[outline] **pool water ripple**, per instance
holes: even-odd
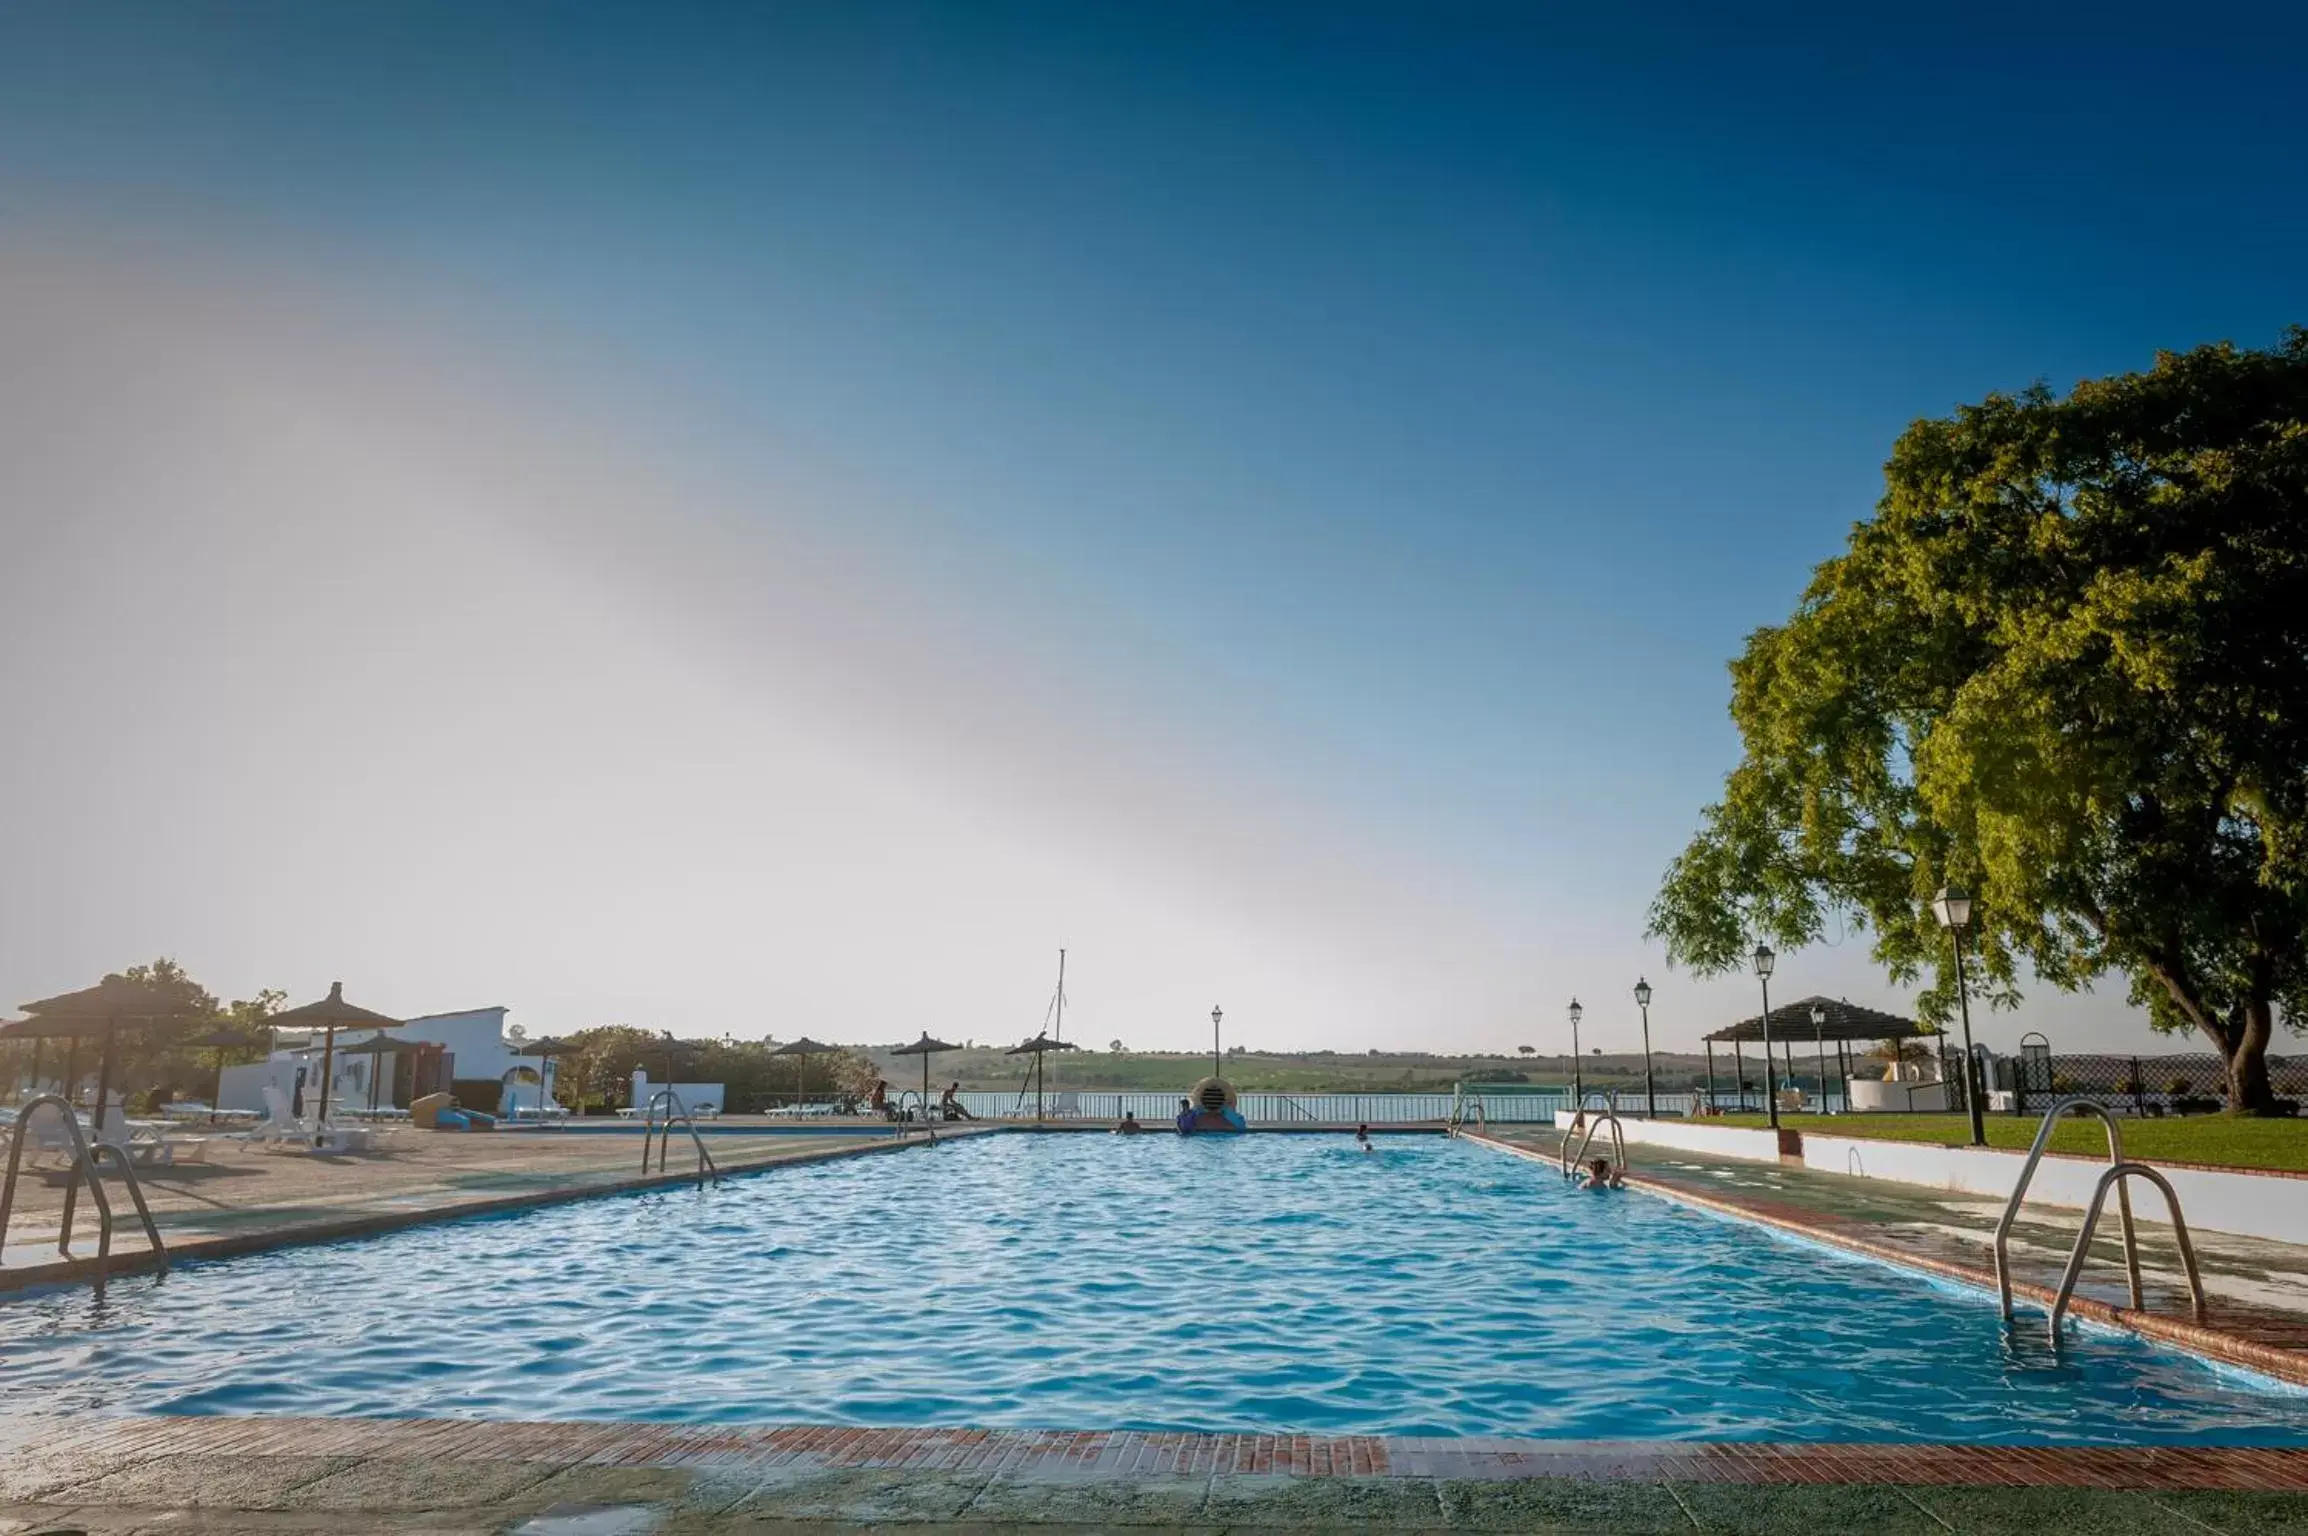
[[[2006,1336],[1990,1301],[1637,1195],[1569,1190],[1549,1169],[1443,1139],[1390,1138],[1366,1155],[1342,1137],[996,1136],[736,1179],[716,1189],[654,1192],[184,1268],[164,1282],[117,1282],[103,1305],[76,1291],[27,1296],[0,1308],[0,1345],[20,1392],[75,1409],[1643,1438],[2308,1444],[2308,1397],[2254,1385],[2129,1337],[2084,1333],[2055,1355],[2032,1329]]]

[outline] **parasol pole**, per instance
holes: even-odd
[[[319,1111],[314,1123],[318,1126],[325,1125],[327,1113],[333,1062],[333,1042],[336,1029],[335,1025],[325,1025],[324,1030],[324,1058],[320,1086]]]

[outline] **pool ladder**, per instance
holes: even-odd
[[[700,1189],[710,1179],[718,1184],[719,1173],[688,1110],[674,1089],[665,1086],[652,1094],[645,1110],[643,1174],[650,1174],[653,1143],[656,1155],[656,1172],[665,1173],[671,1133],[677,1123],[688,1132],[697,1156],[696,1178]],[[664,1108],[664,1118],[659,1120],[660,1106]]]
[[[1462,1132],[1470,1105],[1475,1119],[1483,1132],[1487,1134],[1487,1108],[1481,1094],[1467,1095],[1462,1091],[1454,1101],[1452,1112],[1446,1128],[1449,1134],[1456,1136]]]
[[[907,1089],[899,1093],[895,1107],[899,1124],[909,1129],[900,1133],[906,1135],[915,1122],[906,1106],[910,1098],[919,1102],[919,1123],[926,1133],[930,1143],[935,1144],[936,1137],[932,1105],[925,1090]]]
[[[1611,1127],[1614,1179],[1623,1177],[1627,1167],[1623,1126],[1610,1100],[1600,1091],[1588,1095],[1576,1114],[1582,1116],[1593,1115],[1587,1121],[1584,1135],[1574,1156],[1571,1145],[1571,1131],[1566,1130],[1562,1143],[1561,1171],[1566,1179],[1572,1177],[1576,1167],[1583,1162],[1597,1132],[1606,1122]],[[1598,1100],[1603,1101],[1590,1111],[1589,1106]]]
[[[2009,1235],[2059,1117],[2074,1107],[2090,1112],[2103,1121],[2108,1139],[2109,1165],[2097,1183],[2048,1314],[2049,1337],[2055,1347],[2110,1188],[2116,1191],[2131,1311],[2144,1311],[2144,1297],[2133,1213],[2124,1180],[2143,1177],[2162,1192],[2191,1294],[2195,1319],[2201,1324],[2208,1316],[2199,1266],[2177,1195],[2166,1178],[2150,1166],[2123,1158],[2120,1125],[2104,1105],[2088,1098],[2072,1097],[2057,1101],[2045,1114],[1994,1234],[1993,1255],[2002,1315],[2008,1323],[2014,1316],[2008,1249]]]
[[[103,1297],[108,1276],[115,1216],[100,1175],[99,1158],[109,1153],[119,1168],[160,1273],[168,1271],[167,1252],[141,1189],[134,1165],[122,1148],[101,1140],[91,1143],[83,1133],[72,1105],[60,1095],[40,1094],[23,1104],[13,1125],[5,1177],[0,1182],[0,1252],[4,1252],[6,1236],[20,1174],[25,1138],[36,1111],[52,1105],[62,1118],[71,1152],[57,1244],[59,1255],[72,1260],[71,1243],[78,1189],[85,1182],[91,1204],[98,1213],[98,1245],[94,1260],[93,1285],[96,1297]]]

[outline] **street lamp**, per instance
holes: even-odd
[[[1956,967],[1964,1042],[1964,1091],[1970,1124],[1971,1145],[1986,1147],[1981,1096],[1977,1090],[1972,1034],[1968,1011],[1968,986],[1965,968],[1963,937],[1971,924],[1974,904],[1971,898],[1959,889],[1943,886],[1931,904],[1939,924],[1949,932]]]
[[[1578,1035],[1578,1026],[1584,1010],[1574,996],[1567,1011],[1574,1038],[1573,1060],[1574,1064],[1574,1109],[1583,1109],[1583,1079],[1581,1069]]]
[[[1221,1007],[1214,1005],[1210,1015],[1213,1023],[1213,1077],[1222,1076],[1221,1067],[1220,1028],[1223,1016]]]
[[[1775,954],[1767,945],[1759,941],[1752,954],[1752,964],[1761,986],[1763,1003],[1762,1030],[1766,1077],[1765,1088],[1769,1123],[1776,1132],[1780,1127],[1776,1092],[1771,1081],[1771,1024],[1768,983],[1775,967]]]
[[[1656,1121],[1655,1083],[1648,1029],[1648,1006],[1653,994],[1647,979],[1639,979],[1633,991],[1642,1016],[1642,1029],[1645,1067],[1647,1118]]]
[[[1811,1010],[1811,1019],[1814,1025],[1818,1076],[1821,1093],[1821,1113],[1826,1111],[1827,1103],[1823,1031],[1828,1012],[1823,1004],[1814,1003]]]

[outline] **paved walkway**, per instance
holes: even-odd
[[[828,1429],[261,1418],[50,1420],[0,1418],[0,1520],[92,1532],[516,1532],[540,1536],[888,1529],[966,1531],[1297,1529],[1690,1532],[2122,1532],[2150,1536],[2301,1529],[2307,1514],[2308,1451],[1992,1450],[1885,1446],[1592,1445],[1464,1440]]]
[[[241,1142],[211,1142],[207,1160],[140,1172],[140,1181],[171,1255],[219,1257],[295,1241],[335,1238],[453,1215],[582,1197],[643,1184],[641,1133],[520,1131],[463,1134],[402,1129],[376,1151],[336,1156],[299,1151],[265,1151]],[[0,1288],[53,1281],[77,1272],[57,1262],[56,1237],[66,1183],[62,1174],[27,1172],[21,1180],[4,1250],[0,1250]],[[902,1138],[861,1125],[852,1131],[716,1132],[705,1139],[713,1160],[724,1174],[902,1144]],[[134,1266],[147,1248],[121,1181],[114,1175],[105,1182],[117,1216],[114,1254],[120,1270]],[[684,1139],[677,1139],[666,1159],[668,1183],[692,1177],[697,1160]],[[76,1220],[75,1255],[95,1252],[95,1221],[83,1194]],[[940,1137],[978,1133],[978,1127],[940,1128]]]
[[[1634,1143],[1629,1145],[1629,1184],[1962,1281],[1994,1288],[1992,1237],[2003,1202],[1915,1185],[1817,1172],[1793,1163],[1770,1164]],[[2138,1223],[2145,1311],[2131,1312],[2113,1210],[2103,1217],[2071,1312],[2308,1385],[2308,1247],[2214,1232],[2192,1231],[2209,1305],[2205,1325],[2196,1325],[2170,1227],[2142,1217]],[[2030,1205],[2015,1224],[2009,1245],[2019,1326],[2041,1328],[2080,1226],[2079,1211]],[[1551,1129],[1517,1128],[1477,1138],[1555,1161],[1561,1141]]]

